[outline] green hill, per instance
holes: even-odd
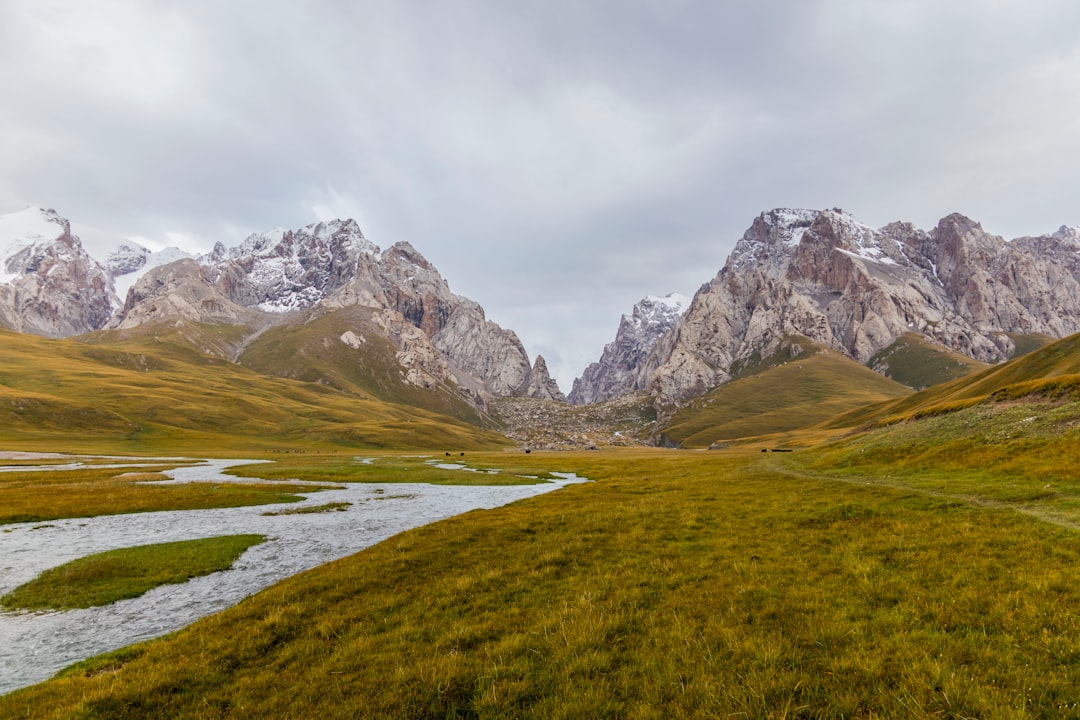
[[[1080,333],[1049,344],[1006,362],[937,386],[931,387],[902,399],[872,405],[839,415],[827,422],[825,426],[837,428],[887,424],[915,417],[951,411],[976,404],[998,392],[1013,396],[1028,394],[1058,394],[1066,392],[1080,380],[1080,358]]]
[[[669,444],[690,448],[699,448],[737,439],[789,431],[819,423],[840,413],[871,404],[908,395],[911,390],[837,353],[828,351],[804,338],[793,338],[780,352],[768,358],[758,359],[739,368],[741,375],[679,409],[661,429],[663,439]]]
[[[202,453],[232,448],[327,447],[343,446],[404,448],[442,446],[473,448],[498,446],[507,442],[502,436],[456,418],[424,409],[364,396],[319,383],[268,376],[213,355],[203,354],[175,336],[145,335],[103,345],[100,334],[86,341],[47,339],[0,330],[0,443],[11,447],[124,452],[173,452],[191,448]],[[206,336],[234,331],[229,328],[200,327],[190,330]]]
[[[918,390],[962,377],[981,369],[985,369],[988,365],[930,343],[922,336],[910,333],[899,338],[888,347],[875,354],[866,365],[872,369],[908,387]]]
[[[476,409],[463,398],[457,388],[448,384],[438,384],[425,388],[404,382],[402,369],[396,358],[397,349],[385,337],[385,331],[375,326],[370,308],[352,306],[313,319],[308,322],[270,328],[248,344],[237,358],[240,364],[264,374],[317,383],[360,396],[425,408],[475,424],[485,421]],[[361,347],[355,348],[339,340],[346,331],[363,340]]]

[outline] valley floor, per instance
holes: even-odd
[[[504,465],[547,463],[595,480],[480,513],[470,513],[396,535],[366,550],[291,578],[176,634],[87,661],[49,682],[0,697],[1,717],[295,717],[635,717],[945,717],[1030,718],[1080,716],[1080,534],[1027,513],[1031,503],[1051,504],[1065,517],[1080,505],[1071,484],[1050,480],[1056,494],[1032,496],[1024,488],[1036,480],[1019,476],[969,478],[910,470],[895,475],[883,465],[845,472],[815,450],[779,455],[737,451],[692,452],[627,450],[584,453],[491,455]]]

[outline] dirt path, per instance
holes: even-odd
[[[770,471],[787,476],[826,482],[836,482],[859,486],[874,486],[915,493],[928,497],[959,502],[970,506],[994,510],[1005,510],[1028,516],[1047,523],[1072,530],[1080,531],[1080,506],[1075,509],[1056,508],[1030,504],[1015,503],[976,495],[960,493],[950,493],[878,477],[855,475],[838,475],[814,472],[803,468],[794,467],[791,459],[770,457],[765,462]]]

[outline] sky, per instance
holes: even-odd
[[[929,230],[947,213],[962,212],[1006,239],[1080,225],[1080,4],[1072,0],[515,0],[379,0],[284,2],[280,0],[4,0],[0,5],[0,214],[35,206],[54,208],[86,236],[137,240],[152,249],[174,244],[196,252],[276,227],[296,228],[335,217],[352,217],[382,249],[407,240],[439,269],[454,292],[480,302],[490,319],[516,332],[532,358],[542,353],[564,392],[614,337],[621,316],[645,295],[692,294],[721,268],[734,245],[758,214],[773,207],[842,208],[872,227],[903,219]]]

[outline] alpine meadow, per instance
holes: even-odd
[[[2,331],[2,437],[8,460],[0,479],[5,537],[49,537],[81,519],[168,516],[250,506],[265,521],[290,519],[315,538],[341,516],[410,507],[424,487],[542,487],[563,476],[587,480],[432,522],[420,519],[362,550],[280,580],[174,631],[79,660],[43,683],[19,683],[0,698],[0,715],[13,718],[272,717],[1056,717],[1076,715],[1080,673],[1080,335],[1053,339],[1079,322],[1080,307],[1056,314],[1030,300],[1030,283],[1009,288],[1017,267],[1038,263],[1080,288],[1067,256],[1001,245],[986,268],[954,262],[951,282],[948,257],[998,241],[953,216],[916,242],[939,253],[929,269],[910,258],[915,239],[866,228],[844,214],[785,210],[761,215],[717,277],[689,301],[647,297],[566,401],[540,359],[530,363],[515,335],[490,322],[474,302],[452,294],[438,272],[410,247],[379,254],[349,221],[247,240],[240,249],[153,266],[135,281],[113,319],[75,334]],[[103,613],[148,593],[226,576],[276,535],[228,523],[209,536],[157,543],[150,536],[61,562],[3,591],[8,619],[56,617],[88,605]],[[65,271],[120,279],[83,255],[67,224],[44,212],[58,239],[29,244],[45,259],[10,282],[14,294],[33,291],[63,319],[68,296],[49,287]],[[248,458],[210,480],[180,481],[214,458]],[[1076,249],[1077,237],[1060,234],[1024,243]],[[332,494],[350,487],[376,488],[358,500]],[[998,308],[987,319],[964,316],[969,307]]]

